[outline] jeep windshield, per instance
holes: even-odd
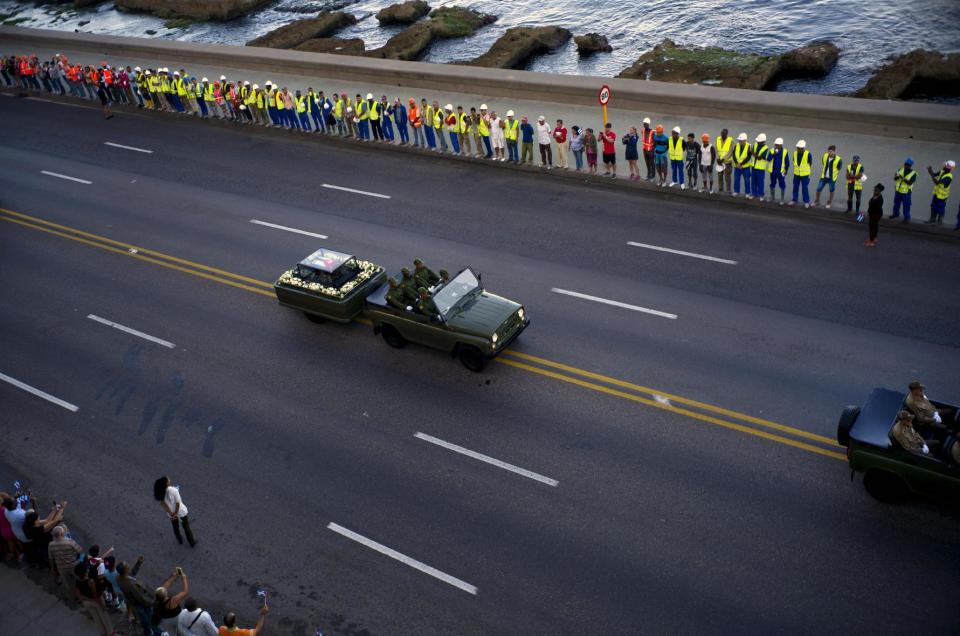
[[[441,315],[446,316],[451,309],[464,299],[469,297],[480,290],[480,286],[479,281],[473,272],[469,268],[464,270],[434,294],[433,299]]]

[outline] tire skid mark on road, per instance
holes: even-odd
[[[670,412],[700,421],[761,438],[834,459],[846,460],[845,455],[835,449],[840,448],[834,440],[818,434],[639,385],[543,358],[507,349],[495,360],[505,365],[608,395]],[[184,259],[124,243],[20,213],[0,208],[0,219],[32,229],[65,238],[163,267],[203,278],[250,292],[275,300],[272,284]],[[802,438],[828,446],[827,448],[774,433],[763,429],[772,429],[784,434]],[[360,318],[356,322],[370,324],[366,319]],[[721,415],[729,419],[722,419],[715,415]]]

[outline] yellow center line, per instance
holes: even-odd
[[[624,388],[632,389],[636,391],[666,398],[672,401],[730,417],[801,437],[824,443],[836,447],[840,447],[835,439],[731,410],[664,392],[582,369],[531,355],[511,350],[505,350],[500,354],[530,361],[545,366],[562,370],[567,372]]]
[[[694,419],[836,459],[847,460],[844,454],[747,426],[591,382],[527,364],[510,358],[524,359],[537,364],[635,391],[665,397],[672,401],[802,437],[836,446],[836,442],[829,438],[767,420],[653,389],[528,354],[507,350],[494,360],[509,366],[602,393],[681,415]],[[0,219],[29,228],[156,265],[216,282],[273,299],[272,284],[152,250],[146,249],[23,214],[0,208]],[[356,321],[371,326],[370,320],[360,318]],[[271,290],[251,286],[236,281],[245,281]]]
[[[35,223],[54,228],[101,242],[121,247],[127,250],[134,249],[141,253],[209,272],[267,288],[273,290],[272,283],[262,281],[191,261],[144,248],[80,230],[9,210],[4,208],[0,208],[0,213],[8,214]]]
[[[846,461],[846,456],[842,453],[831,451],[809,444],[777,435],[763,430],[759,430],[660,402],[629,393],[551,371],[532,366],[506,358],[498,357],[497,362],[589,389],[643,404],[652,407],[682,415],[705,422],[787,445],[825,456]]]

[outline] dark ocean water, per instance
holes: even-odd
[[[470,59],[483,53],[510,26],[562,25],[577,34],[595,31],[607,35],[615,51],[580,60],[573,42],[559,52],[533,60],[530,70],[577,75],[615,76],[645,51],[667,36],[680,44],[708,45],[759,53],[779,53],[818,39],[830,39],[842,49],[838,67],[826,79],[783,82],[778,90],[817,93],[841,93],[859,89],[887,57],[920,47],[949,52],[960,51],[960,0],[579,0],[513,0],[509,2],[475,2],[467,0],[430,1],[431,6],[466,6],[499,16],[499,20],[470,38],[440,42],[433,46],[424,60],[434,62],[451,62]],[[282,10],[307,6],[318,9],[341,6],[360,20],[357,25],[340,33],[343,37],[363,37],[369,49],[381,45],[400,28],[380,28],[372,14],[397,0],[280,0],[255,14],[227,23],[201,23],[174,29],[164,28],[164,20],[144,15],[123,14],[113,9],[109,2],[91,10],[70,10],[13,0],[0,0],[0,15],[26,26],[147,37],[147,30],[157,31],[154,37],[241,45],[246,41],[304,15]]]

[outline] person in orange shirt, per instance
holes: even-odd
[[[259,613],[258,621],[255,627],[251,629],[245,629],[236,627],[237,616],[232,612],[227,613],[223,619],[223,625],[219,627],[218,632],[219,636],[257,636],[263,627],[265,621],[265,617],[269,610],[265,602]]]
[[[422,129],[423,125],[422,113],[419,106],[414,98],[409,98],[408,119],[413,129],[413,137],[414,141],[413,146],[416,147],[425,146],[424,134]]]

